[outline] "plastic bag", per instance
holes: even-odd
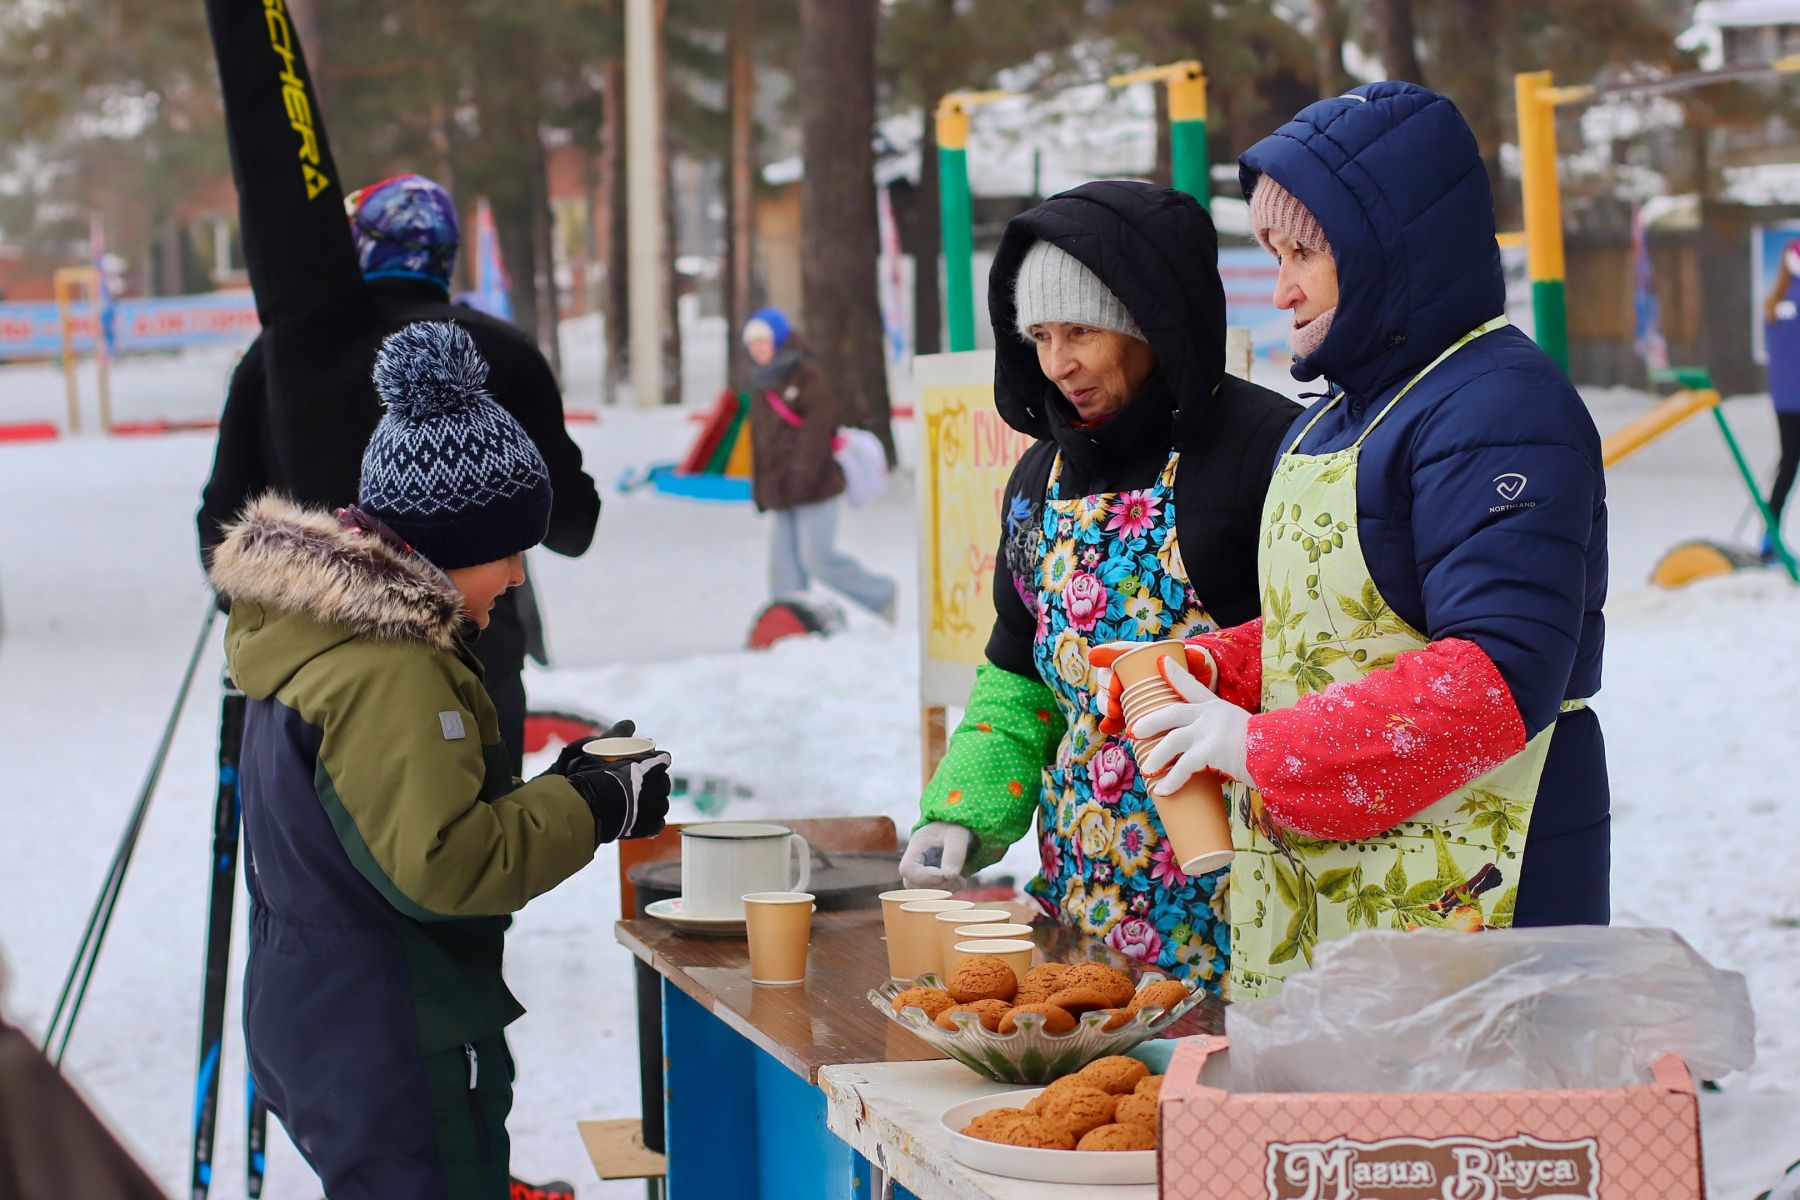
[[[880,441],[872,432],[859,428],[846,426],[838,428],[833,443],[834,456],[842,468],[846,484],[845,496],[853,507],[862,507],[880,496],[885,489],[888,471],[885,450]]]
[[[1446,930],[1363,931],[1319,947],[1312,971],[1292,977],[1275,998],[1232,1006],[1227,1013],[1233,1091],[1424,1091],[1616,1087],[1647,1082],[1651,1065],[1665,1053],[1678,1053],[1703,1080],[1748,1067],[1754,1059],[1754,1019],[1744,975],[1712,967],[1671,929],[1569,927],[1490,931],[1474,935]]]

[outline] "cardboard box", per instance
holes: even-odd
[[[1234,1094],[1200,1083],[1204,1064],[1229,1044],[1223,1036],[1187,1039],[1174,1054],[1161,1089],[1159,1171],[1161,1200],[1704,1200],[1697,1097],[1686,1065],[1673,1054],[1658,1061],[1649,1084],[1614,1089],[1435,1093]]]

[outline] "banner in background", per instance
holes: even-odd
[[[1752,231],[1751,316],[1753,355],[1755,363],[1766,365],[1768,361],[1765,331],[1765,315],[1767,300],[1775,286],[1780,269],[1781,257],[1788,246],[1800,243],[1800,222],[1786,222],[1776,225],[1755,227]]]
[[[235,292],[203,295],[119,300],[110,302],[108,350],[112,354],[179,349],[194,346],[247,344],[260,329],[251,293]],[[23,358],[55,358],[62,352],[62,327],[55,303],[0,303],[0,360]],[[96,325],[92,305],[84,301],[71,306],[74,346],[79,355],[93,354]]]
[[[1659,302],[1656,294],[1653,269],[1648,250],[1648,225],[1641,205],[1634,208],[1632,230],[1634,287],[1634,348],[1650,371],[1666,370],[1669,366],[1668,347],[1661,327]]]

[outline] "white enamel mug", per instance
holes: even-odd
[[[810,846],[803,838],[780,825],[747,822],[703,822],[682,827],[682,911],[697,917],[740,919],[746,916],[742,896],[757,892],[807,892],[810,882]]]

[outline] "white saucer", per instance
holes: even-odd
[[[746,929],[745,919],[741,917],[699,917],[686,914],[683,910],[683,902],[680,896],[649,903],[644,910],[648,916],[665,921],[686,932],[699,935],[725,937],[744,936]]]

